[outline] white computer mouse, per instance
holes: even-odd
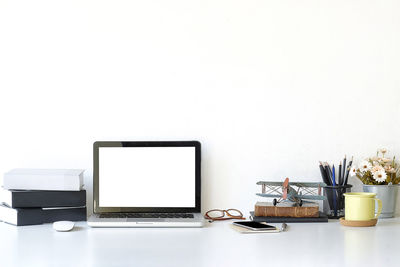
[[[58,221],[53,223],[53,229],[55,229],[57,231],[64,232],[69,231],[73,229],[75,223],[71,221]]]

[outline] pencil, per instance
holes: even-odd
[[[322,179],[327,185],[331,185],[331,184],[328,177],[326,172],[323,166],[322,162],[318,162],[321,164],[319,166],[322,178]]]
[[[350,163],[349,161],[349,164],[346,175],[344,185],[347,185],[348,181],[349,172],[350,172],[352,166],[353,158],[352,156]]]
[[[333,185],[335,185],[336,187],[337,183],[336,185],[335,172],[335,168],[333,164],[332,171],[332,177]]]
[[[343,178],[345,178],[346,170],[346,154],[343,161]]]
[[[333,188],[332,193],[333,191],[334,211],[334,215],[336,218],[337,214],[337,208],[336,195],[337,189]],[[333,179],[333,183],[336,187],[335,176],[335,168],[333,164],[332,169],[332,175]]]
[[[332,181],[332,173],[330,169],[329,164],[325,162],[325,170],[330,181],[330,185],[334,185]]]

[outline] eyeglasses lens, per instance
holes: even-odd
[[[211,211],[210,211],[206,214],[211,218],[220,218],[224,216],[224,212],[220,210],[213,210]]]
[[[232,209],[230,209],[226,211],[232,216],[239,217],[243,216],[242,215],[238,210]]]

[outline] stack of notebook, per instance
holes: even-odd
[[[72,221],[86,221],[86,192],[83,188],[83,174],[84,170],[38,169],[14,169],[4,175],[3,183],[3,187],[0,191],[0,221],[19,226],[26,225],[33,225],[65,220]]]

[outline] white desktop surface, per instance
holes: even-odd
[[[398,254],[400,247],[400,218],[379,220],[377,227],[359,228],[342,227],[338,221],[332,220],[328,223],[289,224],[287,232],[275,233],[241,234],[230,228],[231,221],[208,223],[202,228],[89,228],[85,222],[78,222],[72,232],[57,232],[52,229],[52,224],[17,227],[0,222],[0,266],[194,266],[336,266],[400,266],[400,258]]]

